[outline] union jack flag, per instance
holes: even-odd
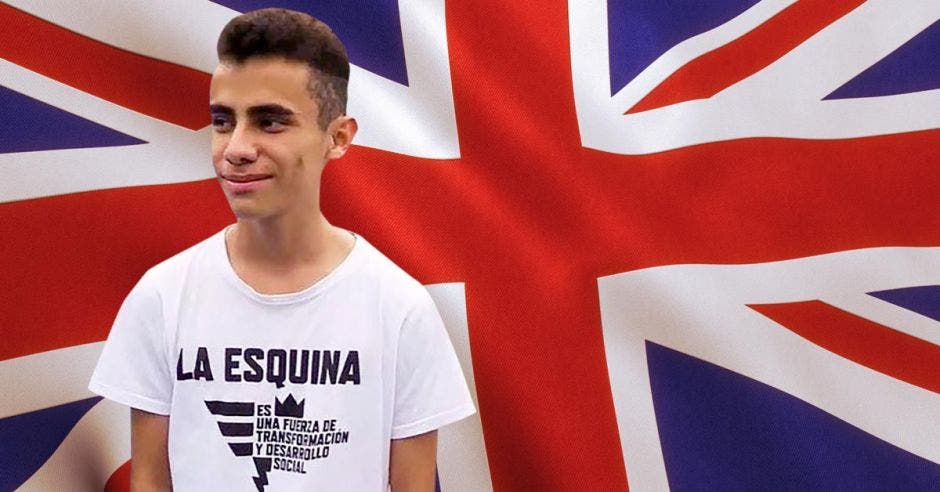
[[[309,12],[331,24],[349,48],[352,67],[349,112],[359,120],[358,146],[324,173],[322,205],[332,223],[357,231],[427,286],[444,317],[481,414],[442,431],[439,458],[440,490],[930,489],[940,482],[940,269],[940,145],[940,2],[916,0],[585,0],[537,3],[363,0],[81,1],[0,1],[0,227],[4,240],[0,305],[0,490],[126,490],[130,452],[127,409],[89,394],[86,384],[122,299],[145,270],[233,221],[209,164],[207,92],[218,31],[238,12],[275,4]]]

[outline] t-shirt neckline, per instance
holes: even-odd
[[[298,303],[311,299],[327,289],[350,271],[358,260],[360,255],[359,251],[363,248],[364,238],[354,232],[350,231],[354,238],[353,246],[347,255],[329,272],[311,285],[299,291],[277,294],[266,294],[258,292],[238,276],[229,259],[225,239],[227,231],[235,225],[233,224],[224,228],[213,237],[214,242],[211,246],[212,254],[216,259],[216,264],[220,267],[223,277],[238,290],[251,299],[263,304],[282,305]]]

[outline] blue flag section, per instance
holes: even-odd
[[[647,354],[656,414],[670,486],[673,491],[730,490],[930,490],[940,483],[940,466],[889,444],[788,394],[723,368],[648,341]]]
[[[93,397],[74,402],[6,418],[0,420],[0,461],[3,473],[0,473],[0,490],[13,490],[19,487],[42,466],[68,435],[78,422],[102,398]]]
[[[607,5],[609,48],[610,52],[610,89],[612,95],[620,90],[648,65],[681,41],[710,30],[732,19],[758,2],[758,0],[723,0],[704,2],[693,0],[608,0]]]
[[[49,150],[134,145],[146,142],[70,113],[7,88],[0,85],[0,110],[4,114],[0,119],[0,153],[10,153]]]
[[[940,285],[930,285],[888,290],[868,293],[872,296],[912,311],[935,320],[940,321]]]
[[[825,99],[842,99],[893,95],[930,90],[940,88],[940,21],[938,21],[899,47],[892,53],[828,95]]]

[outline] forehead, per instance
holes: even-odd
[[[220,63],[213,74],[210,85],[210,104],[227,106],[237,110],[254,106],[270,104],[278,104],[299,111],[315,106],[309,87],[311,72],[309,68],[301,62],[291,61],[280,58],[251,58],[242,63]]]

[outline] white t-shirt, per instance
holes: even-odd
[[[176,491],[387,490],[390,439],[403,438],[430,431],[475,413],[466,383],[441,319],[426,289],[358,235],[351,253],[329,274],[303,292],[275,295],[261,295],[237,277],[226,255],[223,231],[150,269],[124,300],[88,388],[94,392],[131,407],[170,416],[168,447],[172,480]]]

